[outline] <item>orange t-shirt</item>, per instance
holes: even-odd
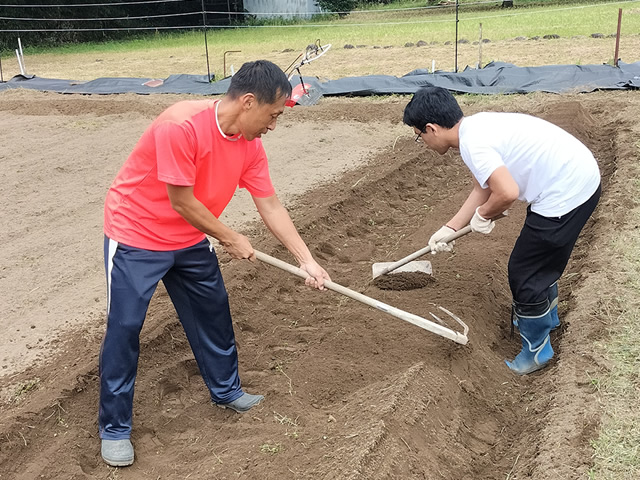
[[[208,100],[178,102],[163,112],[144,133],[121,169],[108,192],[105,204],[104,231],[107,237],[124,244],[143,249],[164,251],[182,249],[193,245],[204,239],[204,234],[190,224],[172,208],[165,185],[194,186],[194,196],[218,218],[231,199],[237,187],[245,188],[255,197],[268,197],[275,193],[269,174],[267,159],[260,139],[248,141],[239,135],[232,137],[225,136],[219,127],[216,115],[216,102]]]

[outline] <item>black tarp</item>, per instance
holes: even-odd
[[[530,67],[518,67],[511,64],[494,62],[481,69],[468,68],[458,73],[438,71],[431,73],[423,69],[415,70],[401,77],[374,75],[359,77],[348,77],[336,80],[321,81],[316,78],[304,77],[304,81],[324,95],[361,95],[411,94],[423,86],[439,86],[454,92],[482,94],[508,94],[540,91],[554,93],[582,93],[600,90],[640,89],[640,62],[628,64],[620,62],[618,67],[607,65],[557,65]],[[213,95],[226,93],[230,79],[209,83],[206,75],[173,75],[163,80],[161,85],[154,87],[143,85],[153,79],[145,78],[101,78],[86,82],[41,78],[36,76],[29,78],[19,75],[0,85],[0,91],[13,88],[23,88],[62,93],[91,94],[135,93],[142,94],[163,93]],[[291,83],[298,84],[299,80],[295,76]]]

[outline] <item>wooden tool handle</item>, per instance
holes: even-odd
[[[384,275],[428,253],[432,250],[430,246],[427,246],[389,265],[379,272],[375,279],[379,276]],[[449,243],[461,237],[466,235],[472,231],[471,226],[469,224],[463,228],[446,237],[437,243]],[[508,215],[506,211],[492,218],[493,222]]]
[[[379,276],[384,275],[428,253],[432,250],[430,246],[427,246],[389,265],[382,270],[380,272],[376,277]],[[451,235],[442,240],[443,243],[448,243],[457,239],[471,232],[471,228],[469,224],[467,226],[455,232]]]
[[[468,339],[465,335],[428,320],[424,318],[399,309],[347,288],[332,281],[325,281],[324,286],[329,289],[403,320],[436,334],[463,345],[467,343]],[[308,273],[297,267],[270,256],[260,251],[254,250],[257,259],[272,266],[276,267],[305,279],[309,277]]]

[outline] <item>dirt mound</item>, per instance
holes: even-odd
[[[587,365],[599,367],[587,343],[602,333],[602,324],[580,320],[597,306],[582,300],[593,293],[591,280],[601,261],[589,248],[609,233],[600,230],[617,202],[615,181],[610,181],[618,163],[634,159],[618,157],[610,142],[624,133],[624,116],[610,113],[626,108],[626,101],[597,94],[582,103],[538,95],[529,109],[569,129],[594,150],[604,173],[603,205],[589,225],[560,284],[562,328],[554,334],[558,360],[543,373],[516,379],[502,363],[519,351],[519,340],[510,338],[509,312],[510,298],[506,277],[507,258],[523,221],[524,205],[520,205],[487,236],[470,235],[457,242],[455,253],[432,255],[433,281],[426,288],[384,291],[371,282],[371,263],[398,259],[424,246],[432,232],[454,213],[470,189],[470,177],[460,158],[452,154],[440,157],[415,144],[407,134],[371,157],[368,165],[348,171],[340,179],[299,197],[291,213],[304,238],[336,282],[427,319],[443,305],[470,326],[469,345],[462,346],[337,294],[306,289],[298,279],[267,265],[233,262],[221,255],[237,336],[242,382],[247,391],[264,393],[267,401],[243,416],[212,406],[169,298],[161,288],[152,303],[144,330],[134,409],[134,442],[137,458],[133,467],[110,472],[100,459],[96,425],[98,385],[96,360],[101,334],[93,330],[69,339],[57,361],[11,379],[29,389],[18,401],[4,405],[0,430],[0,469],[2,479],[115,478],[267,478],[457,478],[462,479],[581,478],[591,462],[589,441],[599,420],[589,404],[592,389],[581,373]],[[329,101],[298,114],[327,124],[343,119],[360,122],[397,121],[403,105]],[[258,224],[250,230],[256,248],[287,261],[292,260]],[[470,99],[466,114],[481,109]]]
[[[149,117],[155,117],[180,97],[175,95],[146,98],[132,94],[96,96],[66,95],[59,95],[51,96],[25,90],[16,89],[3,92],[3,100],[0,104],[0,111],[30,116],[77,115],[85,115],[88,111],[97,117],[120,114],[137,113]]]

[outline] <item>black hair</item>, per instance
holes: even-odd
[[[227,93],[230,98],[235,99],[247,93],[254,94],[258,102],[264,104],[273,104],[279,98],[284,95],[290,97],[292,91],[292,87],[287,77],[284,73],[278,66],[271,62],[266,60],[256,60],[256,61],[244,63],[240,69],[233,75]]]
[[[455,98],[448,90],[440,87],[422,87],[415,94],[405,108],[404,113],[403,122],[409,126],[414,127],[423,132],[428,123],[432,123],[448,129],[452,128],[463,118],[463,113]]]

